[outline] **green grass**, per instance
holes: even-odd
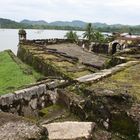
[[[91,72],[87,70],[83,70],[83,71],[73,73],[73,77],[76,78],[77,78],[87,75],[91,74]]]
[[[126,91],[129,95],[130,94],[134,97],[136,97],[139,102],[140,100],[140,69],[139,71],[140,67],[140,64],[137,64],[137,65],[127,68],[124,70],[113,75],[112,76],[102,80],[95,84],[95,82],[92,86],[93,89],[100,88],[105,89],[112,90],[116,92],[119,91],[119,92],[121,91],[125,93]]]
[[[57,104],[50,106],[39,111],[44,114],[45,114],[45,116],[49,115],[50,113],[60,110],[64,109],[63,108],[63,107]]]
[[[36,72],[30,67],[26,65],[21,62],[17,64],[11,57],[7,50],[2,52],[0,52],[0,95],[15,91],[15,90],[19,89],[25,85],[32,84],[30,83],[35,83],[41,76],[40,74]],[[20,61],[19,59],[18,61]]]
[[[41,112],[38,113],[42,114],[42,117],[39,119],[47,121],[45,120],[51,120],[51,122],[57,122],[72,121],[80,121],[80,118],[77,116],[69,112],[69,111],[65,106],[65,105],[60,104],[57,104],[50,106],[39,111]]]

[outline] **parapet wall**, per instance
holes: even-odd
[[[15,114],[21,115],[22,116],[31,117],[35,116],[36,118],[38,115],[38,110],[39,110],[55,103],[57,99],[57,93],[55,89],[55,84],[56,83],[53,82],[49,83],[50,88],[48,88],[48,85],[44,84],[36,85],[31,87],[16,91],[12,93],[7,94],[0,96],[0,107],[1,111],[8,112]]]
[[[41,45],[50,45],[55,44],[68,43],[72,43],[73,41],[69,39],[61,39],[56,38],[52,39],[43,39],[29,40],[21,40],[20,43],[23,44],[28,45],[32,44]]]
[[[95,44],[93,45],[92,46],[92,51],[96,53],[109,54],[110,53],[109,50],[109,45],[107,44]]]

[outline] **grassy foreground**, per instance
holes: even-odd
[[[21,61],[9,50],[7,51],[0,52],[0,95],[5,94],[9,92],[11,92],[21,88],[25,85],[32,84],[30,83],[34,83],[41,77],[43,77],[38,73],[36,72],[30,67],[21,62]]]

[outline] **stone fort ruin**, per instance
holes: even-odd
[[[105,140],[123,140],[121,139],[130,140],[134,139],[136,140],[140,139],[140,116],[138,112],[140,112],[140,96],[139,98],[140,89],[139,85],[140,79],[140,75],[139,71],[140,65],[140,47],[133,47],[126,51],[118,52],[112,56],[117,50],[119,42],[115,40],[109,47],[109,45],[105,48],[93,48],[94,52],[89,52],[88,50],[84,50],[78,45],[66,39],[48,39],[28,40],[26,37],[26,32],[23,30],[19,32],[19,46],[17,55],[21,60],[46,76],[46,79],[42,79],[37,83],[24,88],[9,94],[3,95],[0,98],[0,108],[3,112],[7,112],[30,118],[37,118],[39,124],[48,130],[48,135],[46,134],[49,139],[72,139],[70,140],[78,139],[82,140],[91,139],[101,140],[102,138]]]

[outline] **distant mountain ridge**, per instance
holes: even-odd
[[[68,21],[60,21],[50,22],[49,25],[58,26],[66,26],[79,27],[83,28],[87,23],[79,20],[75,20],[70,22]]]
[[[79,27],[84,28],[88,23],[89,22],[85,22],[80,20],[66,21],[61,21],[47,22],[45,20],[41,20],[35,21],[25,19],[21,21],[20,22],[20,23],[32,25],[43,25],[58,26],[66,26]],[[116,24],[111,24],[111,25],[104,23],[98,22],[94,22],[96,23],[92,23],[92,25],[98,28],[109,27],[107,26],[114,27],[129,26],[133,26],[131,25]],[[140,25],[134,25],[136,26],[140,26]]]
[[[43,20],[33,21],[25,19],[21,21],[20,22],[20,23],[34,25],[44,25],[49,24],[47,22]]]
[[[5,27],[9,28],[7,27],[12,27],[12,28],[22,25],[20,23],[13,21],[14,20],[0,18],[0,26],[1,28]],[[9,23],[10,23],[10,24],[9,25]]]
[[[82,21],[78,20],[68,21],[60,21],[48,22],[44,20],[33,21],[31,20],[25,19],[19,22],[8,19],[0,18],[0,28],[10,28],[17,29],[21,28],[28,29],[48,29],[65,30],[84,30],[86,26],[89,23]],[[101,32],[129,32],[137,34],[140,34],[140,25],[133,26],[129,25],[116,24],[110,25],[109,25],[105,23],[96,22],[92,24],[95,30],[97,30]]]
[[[65,26],[78,27],[83,28],[89,23],[82,21],[78,20],[68,21],[57,21],[51,22],[49,23],[43,20],[35,21],[33,21],[25,19],[19,22],[22,23],[32,25],[43,25],[58,26]],[[93,26],[100,27],[109,26],[105,23],[95,22],[97,23],[93,23],[92,22]]]
[[[19,25],[42,25],[57,26],[65,26],[78,27],[83,28],[89,23],[87,22],[81,21],[81,20],[65,21],[61,21],[47,22],[44,20],[38,20],[36,21],[25,19],[19,22],[14,21],[9,19],[0,18],[0,24],[7,24],[9,23]],[[115,24],[109,25],[105,23],[96,22],[91,24],[93,25],[93,26],[98,28],[102,28],[110,26],[111,27],[119,27],[126,26],[126,25],[119,24]],[[127,25],[127,26],[131,26],[132,25]],[[139,26],[140,26],[140,25],[136,25]]]

